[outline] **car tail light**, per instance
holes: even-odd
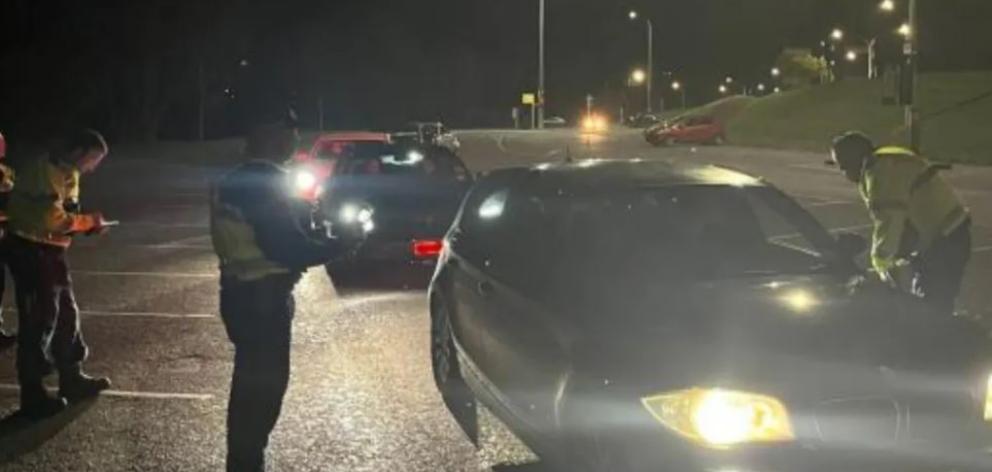
[[[439,256],[443,248],[443,240],[414,240],[411,245],[413,256],[420,259],[435,258]]]

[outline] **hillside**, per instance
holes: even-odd
[[[881,143],[904,143],[903,111],[900,107],[882,105],[882,82],[863,79],[848,79],[837,83],[786,92],[752,100],[727,119],[729,140],[735,144],[751,146],[827,151],[831,137],[845,130],[863,130]],[[923,74],[919,87],[920,109],[923,122],[923,152],[935,159],[959,162],[992,164],[992,76],[992,72]]]

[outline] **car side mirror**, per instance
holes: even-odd
[[[842,233],[837,238],[837,249],[840,255],[845,257],[854,258],[862,254],[867,251],[869,246],[868,241],[866,238],[860,235],[849,233]]]

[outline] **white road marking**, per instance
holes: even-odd
[[[101,396],[138,399],[175,400],[200,401],[208,401],[214,398],[213,394],[174,393],[158,392],[124,391],[125,390],[108,390],[101,392]],[[17,385],[4,383],[0,385],[0,391],[4,391],[19,392],[21,388]],[[48,387],[47,390],[51,393],[57,393],[57,388]]]
[[[172,319],[212,319],[217,317],[211,314],[193,313],[186,314],[176,313],[137,312],[123,312],[101,311],[81,310],[79,314],[89,317],[130,317],[149,318]]]
[[[337,308],[341,310],[349,310],[363,305],[382,302],[386,302],[399,300],[407,298],[427,298],[421,293],[417,293],[399,292],[397,293],[388,293],[371,295],[356,297],[348,297],[338,299]]]
[[[216,315],[199,313],[171,313],[149,312],[122,312],[95,310],[80,310],[80,315],[90,317],[142,317],[153,318],[176,319],[212,319],[217,317]],[[2,309],[2,313],[17,313],[17,307],[7,306]]]
[[[133,221],[131,222],[121,222],[120,226],[125,227],[140,227],[163,228],[189,228],[204,229],[209,228],[209,224],[205,223],[169,223],[149,222]]]
[[[142,277],[161,277],[192,278],[215,279],[219,277],[219,273],[192,273],[170,272],[137,272],[115,271],[78,270],[77,270],[70,271],[75,275],[97,276]]]

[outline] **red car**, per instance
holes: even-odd
[[[685,117],[672,122],[661,123],[645,131],[645,139],[654,146],[667,145],[673,145],[678,143],[699,144],[723,144],[726,140],[724,127],[712,117],[702,116],[694,117]]]
[[[389,133],[360,131],[334,132],[320,135],[309,152],[304,151],[295,155],[292,164],[296,186],[301,198],[312,201],[316,199],[322,191],[322,184],[332,176],[336,164],[340,159],[363,153],[367,149],[373,149],[381,148],[392,143]]]

